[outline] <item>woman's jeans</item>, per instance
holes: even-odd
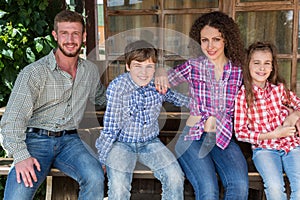
[[[291,189],[291,193],[290,200],[300,200],[300,148],[299,146],[287,153],[282,150],[275,150],[258,148],[253,150],[253,160],[257,170],[263,178],[266,196],[268,200],[286,200],[287,196],[285,192],[285,187],[283,173],[285,172],[289,180]]]
[[[207,153],[205,157],[199,156],[199,153],[201,149],[202,143],[207,134],[203,133],[201,139],[196,141],[185,141],[184,138],[189,131],[190,127],[186,126],[184,129],[177,142],[175,148],[180,164],[186,176],[194,188],[196,200],[219,200],[219,191],[217,173],[225,189],[224,198],[226,200],[248,200],[248,170],[246,161],[238,145],[233,141],[231,141],[227,148],[223,150],[216,145]]]
[[[162,200],[183,200],[184,180],[184,175],[175,157],[167,147],[157,138],[150,141],[142,143],[133,143],[115,142],[111,150],[108,155],[106,166],[108,179],[108,200],[129,200],[133,173],[137,161],[150,168],[154,172],[154,176],[162,183]]]
[[[33,182],[33,187],[25,187],[23,182],[19,184],[16,179],[16,174],[15,167],[12,167],[7,178],[4,199],[7,200],[32,200],[35,192],[45,179],[49,172],[51,167],[55,167],[78,182],[80,187],[79,195],[78,199],[83,200],[89,199],[98,200],[103,200],[104,194],[104,176],[101,164],[98,160],[81,140],[77,134],[65,135],[61,137],[49,137],[45,135],[40,135],[36,133],[27,133],[26,142],[28,151],[30,152],[31,156],[37,159],[41,167],[41,172],[35,170],[38,180],[38,182]]]

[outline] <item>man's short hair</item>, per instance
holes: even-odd
[[[58,29],[58,26],[57,26],[59,22],[77,22],[81,23],[83,28],[83,33],[85,30],[85,23],[84,19],[82,15],[74,11],[67,10],[63,10],[56,15],[54,19],[54,29],[56,33]]]

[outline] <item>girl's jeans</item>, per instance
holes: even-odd
[[[103,200],[104,194],[104,176],[101,164],[98,160],[81,140],[78,134],[66,135],[59,137],[49,137],[45,135],[40,135],[36,133],[27,133],[26,144],[31,156],[37,159],[41,167],[41,172],[35,170],[38,180],[38,182],[34,182],[34,186],[32,188],[24,186],[24,183],[17,184],[15,167],[12,167],[7,178],[4,199],[7,200],[32,200],[35,192],[45,179],[49,172],[51,167],[55,167],[78,182],[80,187],[79,195],[78,199],[82,200],[84,199]]]
[[[199,153],[201,149],[202,143],[206,135],[204,132],[200,140],[194,141],[185,141],[184,138],[189,131],[190,127],[186,126],[183,131],[178,140],[175,147],[176,153],[179,158],[179,162],[186,176],[194,188],[196,200],[219,200],[219,191],[217,173],[219,176],[225,189],[224,200],[248,200],[248,170],[246,160],[239,147],[234,141],[231,141],[227,148],[223,150],[215,145],[205,157],[199,156]]]
[[[133,173],[137,161],[150,168],[154,172],[154,176],[162,183],[162,200],[183,200],[184,175],[175,157],[167,147],[157,138],[150,141],[142,143],[133,143],[115,142],[111,150],[108,155],[106,166],[108,179],[108,196],[109,200],[129,200]]]
[[[275,150],[258,148],[253,150],[253,160],[256,167],[258,171],[263,178],[266,196],[268,200],[286,200],[287,196],[285,192],[284,180],[283,173],[285,172],[289,180],[291,189],[291,200],[300,200],[300,148],[299,146],[287,153],[282,150]]]

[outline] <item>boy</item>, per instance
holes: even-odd
[[[156,91],[153,79],[155,71],[155,64],[157,61],[157,50],[150,44],[142,39],[126,46],[125,51],[125,59],[127,72],[119,76],[111,82],[107,90],[107,106],[104,118],[104,127],[99,137],[96,142],[100,161],[106,165],[109,184],[108,198],[111,200],[124,199],[130,199],[130,194],[132,175],[134,169],[137,161],[147,166],[154,172],[154,176],[162,182],[162,199],[169,199],[176,200],[183,199],[183,193],[184,175],[175,157],[158,138],[159,130],[158,119],[163,101],[170,102],[177,106],[188,106],[189,98],[185,96],[170,90],[164,95]]]

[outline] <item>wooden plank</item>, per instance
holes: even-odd
[[[53,177],[51,176],[47,176],[46,181],[46,193],[45,200],[51,200],[52,196],[52,183]]]

